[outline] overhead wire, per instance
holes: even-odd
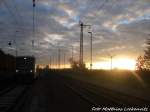
[[[16,31],[19,29],[19,32],[21,28],[23,32],[21,34],[24,32],[24,26],[21,25],[24,25],[20,23],[23,23],[23,19],[21,15],[20,14],[19,10],[17,6],[14,2],[14,0],[11,4],[11,5],[5,0],[3,0],[1,1],[9,13],[13,19],[13,23],[14,22],[11,26],[10,28],[10,25],[8,25],[7,30],[9,29],[13,29],[15,32],[14,32],[16,36]],[[6,35],[9,35],[7,33],[3,33],[4,36],[2,37],[6,37]],[[11,37],[15,36],[11,34],[12,36]],[[22,21],[19,21],[20,20]]]
[[[25,33],[28,32],[24,30],[29,30],[30,31],[30,27],[29,29],[27,28],[29,27],[25,26],[24,21],[25,21],[23,17],[22,16],[22,12],[21,14],[20,10],[17,5],[15,1],[14,1],[9,4],[7,4],[9,3],[5,1],[7,0],[3,0],[0,2],[3,2],[4,6],[5,6],[12,17],[15,23],[15,25],[11,25],[11,28],[10,25],[6,28],[9,29],[15,29],[21,31],[21,33]]]
[[[28,27],[25,27],[23,18],[16,3],[14,2],[16,1],[11,2],[11,6],[10,4],[7,4],[9,3],[5,1],[7,0],[2,0],[1,3],[2,1],[4,5],[7,9],[9,13],[12,17],[14,21],[15,24],[10,26],[10,25],[6,28],[8,29],[12,29],[17,28],[15,29],[20,31],[21,28],[22,32],[22,33],[27,31],[24,30],[29,30],[30,32],[30,29],[26,28]]]
[[[22,12],[21,14],[20,11],[15,1],[15,0],[12,1],[14,2],[11,2],[12,5],[16,13],[15,13],[17,17],[18,19],[19,17],[20,22],[19,22],[23,33],[24,30],[24,26],[25,28],[24,23],[24,21],[22,15],[21,16]]]
[[[109,0],[105,0],[98,8],[97,10],[99,11],[103,9],[105,5]]]
[[[13,18],[16,26],[19,27],[19,24],[18,19],[17,19],[15,14],[10,8],[6,1],[7,0],[2,0],[3,3],[7,9],[10,14]]]

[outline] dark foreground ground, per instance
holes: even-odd
[[[124,111],[128,112],[129,110],[126,109],[142,109],[137,112],[146,111],[150,111],[149,109],[150,103],[149,99],[144,99],[133,94],[125,94],[118,91],[114,91],[105,87],[97,85],[93,83],[90,83],[90,81],[83,81],[82,77],[85,77],[85,75],[81,74],[74,77],[68,75],[71,75],[70,72],[46,72],[41,75],[41,76],[33,85],[31,92],[30,100],[28,100],[25,104],[22,109],[22,112],[82,112],[101,111],[105,112],[109,111],[113,112],[117,111],[114,109],[122,109],[119,111]],[[79,76],[80,76],[82,80],[79,80]],[[112,110],[108,110],[111,108],[112,106]],[[93,80],[92,77],[91,80]],[[149,93],[144,93],[147,94]]]
[[[24,112],[80,112],[78,111],[85,112],[89,112],[92,107],[92,105],[87,102],[88,101],[82,99],[75,93],[65,85],[64,84],[61,79],[56,76],[52,75],[54,74],[49,74],[48,76],[44,76],[35,83],[32,90],[32,97],[30,102],[27,102],[27,103],[24,108],[23,107]]]

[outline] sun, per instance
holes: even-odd
[[[112,69],[120,69],[131,70],[135,70],[135,66],[136,62],[134,59],[126,58],[116,58],[112,60]],[[111,62],[109,59],[108,61],[98,62],[93,63],[93,69],[111,69]]]
[[[115,59],[113,62],[113,66],[112,64],[113,68],[124,69],[131,70],[135,70],[135,66],[136,62],[134,59],[124,58],[117,58],[119,59]]]

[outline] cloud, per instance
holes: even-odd
[[[91,24],[93,29],[84,28],[84,51],[85,61],[88,61],[89,57],[89,52],[90,36],[87,32],[91,29],[93,32],[93,53],[97,53],[101,55],[109,52],[113,52],[118,55],[124,54],[125,55],[135,55],[135,57],[143,52],[144,47],[143,47],[145,40],[148,36],[150,27],[150,4],[149,0],[86,0],[40,0],[36,0],[35,15],[35,37],[33,31],[33,9],[31,0],[22,0],[24,1],[16,0],[13,1],[9,0],[5,0],[6,4],[0,0],[0,47],[4,49],[6,52],[14,54],[10,49],[8,51],[8,46],[7,42],[10,41],[16,40],[17,46],[20,49],[25,49],[23,50],[19,50],[20,54],[32,55],[33,51],[37,57],[46,57],[43,59],[48,59],[48,55],[53,55],[57,58],[58,50],[59,45],[64,52],[68,53],[68,57],[70,57],[71,51],[71,46],[74,46],[76,60],[78,60],[79,54],[80,28],[79,24],[79,20],[83,21],[86,24]],[[99,59],[98,55],[94,55],[94,59],[95,61]],[[34,50],[32,50],[32,40],[34,40]],[[13,49],[15,46],[13,43]],[[39,60],[42,62],[42,59]]]

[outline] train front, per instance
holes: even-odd
[[[16,58],[16,76],[17,82],[22,83],[29,83],[33,82],[33,81],[35,77],[35,58],[32,56],[19,56],[17,57]]]

